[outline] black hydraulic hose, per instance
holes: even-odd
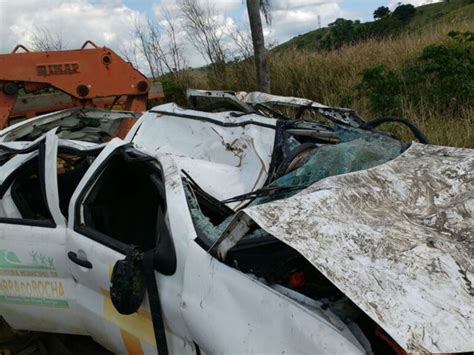
[[[421,131],[414,123],[407,119],[395,116],[384,116],[386,117],[379,118],[368,122],[361,125],[360,128],[364,129],[371,130],[375,128],[384,123],[391,122],[398,122],[403,124],[408,127],[419,142],[423,144],[430,144],[427,138]]]

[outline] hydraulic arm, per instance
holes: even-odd
[[[145,111],[151,84],[149,80],[129,63],[125,61],[111,49],[104,47],[100,48],[90,41],[86,41],[81,49],[38,52],[31,52],[20,44],[9,54],[0,54],[0,130],[8,125],[8,121],[20,93],[32,93],[50,87],[61,91],[70,96],[73,106],[99,106],[96,101],[105,100],[97,98],[112,98],[112,103],[116,103],[120,98],[124,104],[124,109],[131,111]]]

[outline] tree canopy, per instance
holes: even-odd
[[[389,8],[385,6],[380,6],[374,11],[373,15],[374,19],[381,19],[390,15],[390,13],[391,13]]]

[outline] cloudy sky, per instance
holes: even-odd
[[[76,48],[89,38],[99,45],[108,46],[118,51],[128,50],[133,42],[132,36],[135,19],[143,19],[147,16],[159,20],[165,10],[178,17],[177,0],[10,0],[0,0],[0,53],[9,52],[18,43],[28,44],[36,28],[47,28],[51,33],[60,35],[66,47]],[[272,24],[265,29],[267,43],[281,43],[297,35],[318,28],[318,17],[324,26],[340,17],[351,19],[370,20],[374,9],[382,5],[394,7],[400,0],[272,0]],[[212,6],[220,21],[227,26],[247,28],[248,23],[244,0],[198,0]],[[196,66],[205,63],[203,59],[188,42],[185,49],[190,65]],[[438,0],[406,0],[402,3],[410,3],[416,6],[437,1]]]

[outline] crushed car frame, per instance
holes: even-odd
[[[474,150],[428,145],[425,136],[410,122],[399,118],[385,118],[367,123],[351,110],[324,106],[309,100],[256,93],[239,93],[192,90],[188,92],[193,108],[185,109],[173,104],[160,105],[142,115],[125,137],[123,129],[140,116],[134,113],[75,108],[34,118],[0,131],[0,313],[13,328],[88,335],[115,353],[337,353],[468,352],[474,350],[473,252]],[[388,120],[406,124],[421,143],[406,144],[374,129]]]

